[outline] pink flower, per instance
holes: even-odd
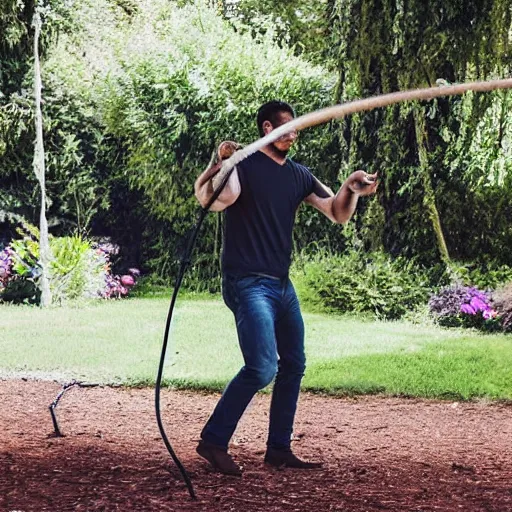
[[[123,275],[121,278],[121,282],[123,286],[129,287],[134,286],[135,282],[134,278],[130,275]]]
[[[497,312],[494,310],[487,310],[483,312],[483,315],[482,315],[485,320],[493,319],[497,317]]]

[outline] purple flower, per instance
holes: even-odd
[[[463,313],[473,315],[475,315],[477,311],[470,305],[468,304],[462,304],[460,307],[460,311]]]
[[[475,312],[484,311],[486,311],[490,309],[489,305],[480,298],[477,296],[473,296],[470,302],[470,305]]]
[[[0,252],[0,285],[5,286],[12,274],[12,267],[13,263],[12,256],[12,250],[8,247],[1,251]]]
[[[485,320],[495,319],[498,315],[497,311],[490,309],[483,312],[482,315]]]

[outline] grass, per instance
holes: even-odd
[[[308,365],[303,387],[307,390],[346,395],[374,393],[420,397],[463,399],[482,397],[494,399],[512,399],[512,335],[482,335],[471,331],[449,330],[427,325],[418,325],[406,322],[384,322],[311,313],[305,313]],[[64,380],[73,378],[104,383],[116,382],[131,385],[153,385],[156,375],[168,305],[168,297],[124,300],[42,310],[25,306],[0,306],[0,375],[31,376]],[[171,331],[171,340],[164,374],[166,383],[182,388],[220,390],[242,365],[232,315],[219,299],[189,298],[179,300]]]

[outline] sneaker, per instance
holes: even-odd
[[[235,476],[241,476],[242,474],[241,468],[235,463],[227,451],[227,450],[222,447],[201,440],[196,448],[196,452],[210,463],[213,468],[224,474]]]
[[[317,469],[322,467],[323,463],[319,462],[307,462],[300,459],[289,449],[285,450],[280,450],[272,448],[267,448],[264,461],[267,464],[274,467],[284,467],[300,469]]]

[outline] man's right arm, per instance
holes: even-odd
[[[222,166],[222,162],[232,156],[234,152],[241,148],[241,145],[233,141],[223,141],[218,147],[206,169],[196,180],[194,186],[195,196],[203,208],[207,206],[218,187],[220,186],[218,174]],[[219,196],[209,208],[210,211],[222,211],[236,201],[240,194],[241,188],[237,168],[235,167],[231,173],[226,184],[222,190]]]
[[[220,161],[209,167],[196,179],[194,186],[195,196],[203,208],[206,207],[214,193],[218,184],[213,182],[222,165],[222,161]],[[233,204],[238,198],[241,191],[241,187],[236,167],[232,172],[225,186],[219,196],[208,210],[213,211],[221,211]]]

